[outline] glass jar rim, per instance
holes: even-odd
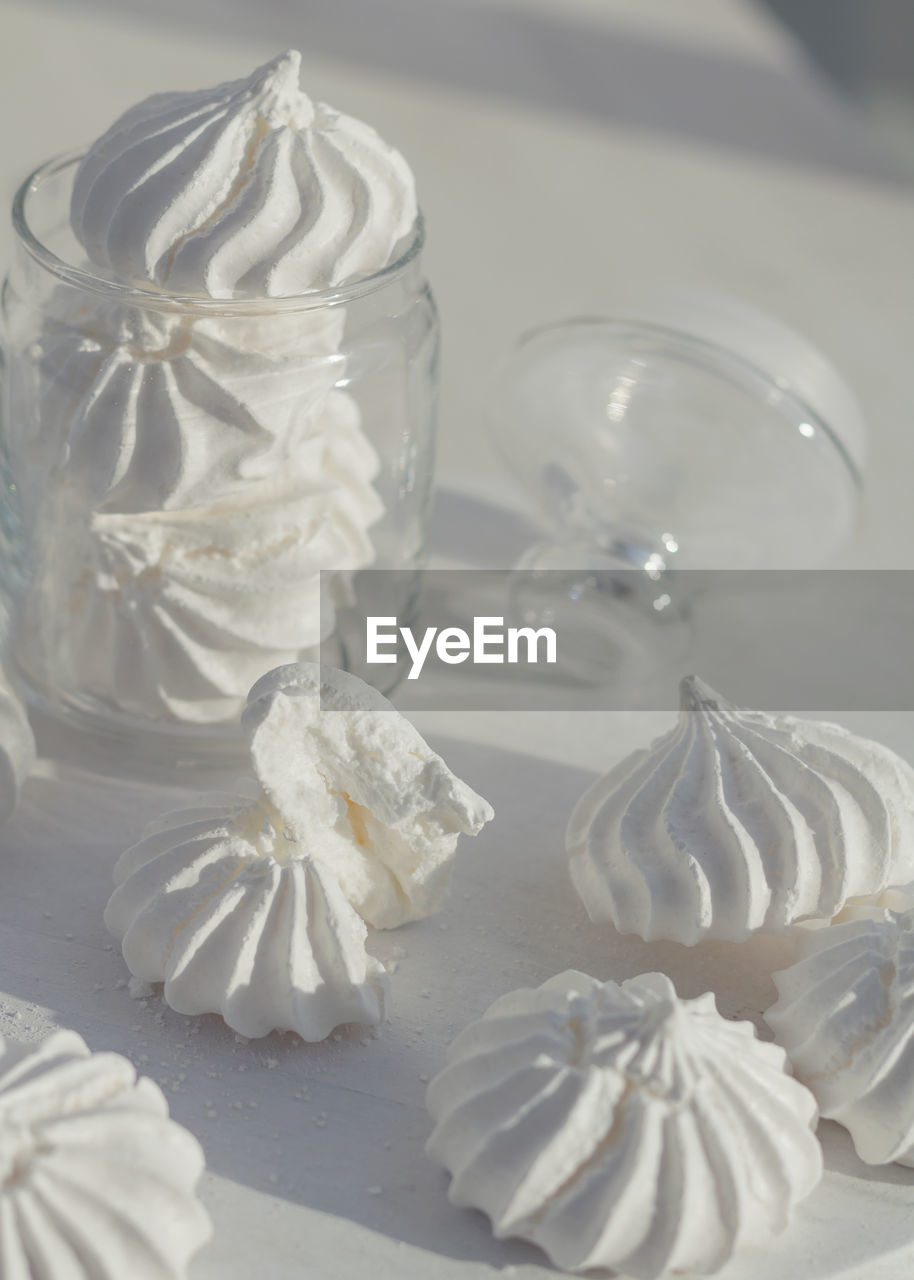
[[[30,224],[28,207],[30,200],[47,182],[81,161],[85,152],[80,149],[53,157],[33,170],[16,191],[12,205],[12,223],[18,241],[33,260],[64,283],[105,296],[115,302],[162,311],[176,311],[223,316],[257,316],[311,311],[350,302],[381,289],[402,274],[421,252],[425,241],[424,218],[419,210],[406,247],[395,260],[378,271],[326,289],[308,291],[301,294],[272,297],[218,299],[204,295],[178,293],[121,282],[68,262],[60,257],[41,240]]]

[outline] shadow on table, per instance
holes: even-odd
[[[428,548],[431,555],[444,555],[473,567],[506,569],[515,566],[522,554],[543,537],[543,530],[522,514],[497,505],[485,499],[452,489],[438,488],[435,492],[428,534]]]

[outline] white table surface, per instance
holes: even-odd
[[[519,330],[563,315],[610,312],[620,294],[670,281],[728,290],[777,312],[833,356],[857,390],[869,419],[872,453],[860,532],[844,563],[908,567],[914,531],[909,478],[914,467],[914,310],[911,305],[914,201],[811,80],[793,46],[748,4],[724,0],[426,0],[390,0],[390,14],[416,20],[382,47],[348,58],[340,22],[368,0],[298,8],[290,3],[43,3],[0,0],[0,200],[36,161],[90,137],[144,93],[238,76],[288,43],[304,47],[307,82],[317,95],[370,120],[413,161],[430,230],[428,264],[445,323],[441,482],[494,506],[522,505],[488,451],[480,413],[486,374]],[[113,857],[175,796],[153,787],[93,783],[73,770],[42,765],[0,850],[0,1032],[33,1039],[55,1024],[77,1028],[93,1047],[124,1051],[164,1086],[175,1115],[202,1139],[210,1163],[204,1186],[217,1236],[192,1269],[193,1279],[312,1276],[319,1280],[480,1280],[497,1272],[523,1277],[552,1274],[532,1248],[493,1242],[484,1219],[449,1206],[444,1175],[425,1161],[424,1080],[440,1066],[446,1040],[501,992],[573,965],[615,979],[655,966],[670,969],[684,994],[717,989],[725,1014],[757,1017],[772,997],[769,970],[790,958],[790,938],[719,950],[644,946],[590,925],[568,887],[561,836],[571,805],[591,777],[666,723],[660,714],[426,713],[416,719],[456,770],[496,804],[496,823],[462,848],[449,907],[439,918],[373,939],[378,955],[395,962],[392,1019],[379,1038],[351,1035],[314,1047],[284,1036],[242,1045],[215,1019],[184,1020],[158,1001],[132,1002],[101,919]],[[914,1266],[914,1175],[899,1168],[866,1171],[837,1127],[825,1126],[827,1178],[771,1252],[733,1262],[725,1280],[897,1280]],[[436,529],[437,551],[453,560],[505,563],[512,549],[453,518],[460,503],[445,498]],[[610,85],[583,92],[586,46],[645,67],[645,92],[613,98]],[[914,716],[882,714],[853,721],[914,758]],[[434,41],[433,9],[451,47],[480,54],[446,63]],[[485,34],[502,40],[503,83],[480,43]],[[740,85],[724,130],[715,105]],[[385,12],[378,3],[365,9],[367,24]],[[0,260],[11,250],[3,227]]]

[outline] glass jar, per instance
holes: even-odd
[[[854,531],[866,454],[866,426],[861,410],[838,370],[804,338],[775,318],[737,299],[698,290],[647,293],[629,316],[573,318],[523,334],[491,383],[488,406],[493,439],[541,515],[543,537],[525,551],[512,586],[512,618],[524,626],[554,626],[563,638],[558,666],[561,674],[643,699],[668,681],[671,668],[687,675],[694,660],[693,630],[709,597],[748,589],[753,571],[811,569],[827,563]]]
[[[494,380],[489,399],[489,425],[515,479],[524,486],[554,533],[550,539],[525,557],[524,567],[544,569],[603,567],[754,570],[813,568],[825,563],[847,541],[855,525],[865,464],[866,430],[861,410],[838,371],[806,340],[775,319],[736,300],[698,293],[656,304],[660,319],[572,318],[524,334]]]
[[[422,220],[399,259],[381,272],[334,289],[289,298],[224,301],[139,289],[84,267],[67,219],[76,155],[38,168],[14,199],[15,259],[3,289],[3,591],[7,612],[6,657],[40,715],[144,760],[200,763],[237,751],[239,714],[251,683],[273,666],[330,651],[341,611],[358,608],[360,581],[371,568],[416,570],[422,562],[433,470],[438,331],[436,310],[421,268]],[[387,611],[408,620],[415,591],[414,574],[390,575],[402,594]]]

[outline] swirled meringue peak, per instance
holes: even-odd
[[[872,910],[873,914],[805,934],[800,943],[800,957],[792,966],[773,975],[780,999],[764,1016],[791,1060],[795,1075],[815,1093],[823,1116],[837,1120],[849,1130],[859,1157],[870,1165],[897,1162],[914,1168],[914,911]]]
[[[427,1104],[436,1124],[426,1150],[452,1174],[449,1196],[456,1205],[484,1210],[498,1238],[520,1236],[539,1245],[557,1266],[575,1272],[601,1267],[646,1280],[670,1271],[715,1272],[740,1248],[762,1245],[787,1225],[793,1205],[812,1191],[822,1175],[821,1149],[815,1137],[816,1105],[811,1093],[787,1074],[783,1050],[758,1040],[750,1023],[727,1021],[717,1012],[712,994],[681,1001],[668,977],[654,972],[615,985],[569,970],[534,990],[517,990],[499,999],[451,1044],[447,1065],[428,1087]]]
[[[295,295],[373,274],[392,262],[418,218],[414,182],[406,161],[369,126],[310,98],[299,88],[300,53],[289,50],[241,80],[194,92],[156,94],[128,110],[90,148],[77,171],[71,203],[71,227],[93,263],[122,280],[158,286],[174,292],[224,298]]]
[[[141,1276],[146,1280],[184,1280],[190,1260],[212,1234],[209,1220],[194,1191],[205,1165],[202,1151],[193,1136],[170,1119],[162,1091],[149,1078],[138,1078],[129,1060],[112,1053],[90,1053],[82,1039],[71,1031],[58,1031],[37,1046],[0,1041],[0,1272],[5,1280],[117,1280]]]
[[[84,504],[102,512],[127,513],[206,506],[240,492],[250,483],[283,470],[309,435],[320,429],[320,420],[342,371],[344,360],[338,349],[341,328],[338,315],[295,324],[296,344],[292,350],[277,350],[277,326],[268,322],[255,345],[251,324],[234,325],[121,306],[76,304],[68,298],[60,300],[37,345],[37,393],[34,409],[24,420],[35,419],[35,440],[14,446],[20,462],[41,465],[40,481],[58,471]]]
[[[164,996],[169,1006],[184,1014],[219,1013],[230,1027],[246,1037],[261,1037],[275,1030],[292,1030],[308,1041],[324,1040],[338,1025],[353,1022],[374,1026],[385,1018],[387,978],[379,963],[365,953],[366,927],[345,897],[331,869],[293,838],[282,817],[255,782],[242,782],[234,794],[204,794],[193,808],[169,814],[149,825],[143,839],[120,857],[115,869],[116,888],[105,911],[108,930],[121,941],[124,956],[133,975],[145,982],[164,982]]]
[[[693,676],[681,684],[681,712],[677,726],[594,783],[577,804],[566,833],[572,879],[591,919],[611,921],[620,932],[692,945],[705,939],[740,941],[758,930],[778,932],[805,918],[832,918],[850,898],[881,892],[888,884],[914,880],[914,770],[891,750],[834,724],[738,709]]]
[[[277,668],[253,685],[242,720],[257,777],[297,840],[316,851],[333,868],[349,901],[371,926],[387,929],[429,914],[440,906],[460,834],[475,835],[493,815],[492,807],[452,773],[411,724],[381,694],[356,677],[329,667],[300,663]]]

